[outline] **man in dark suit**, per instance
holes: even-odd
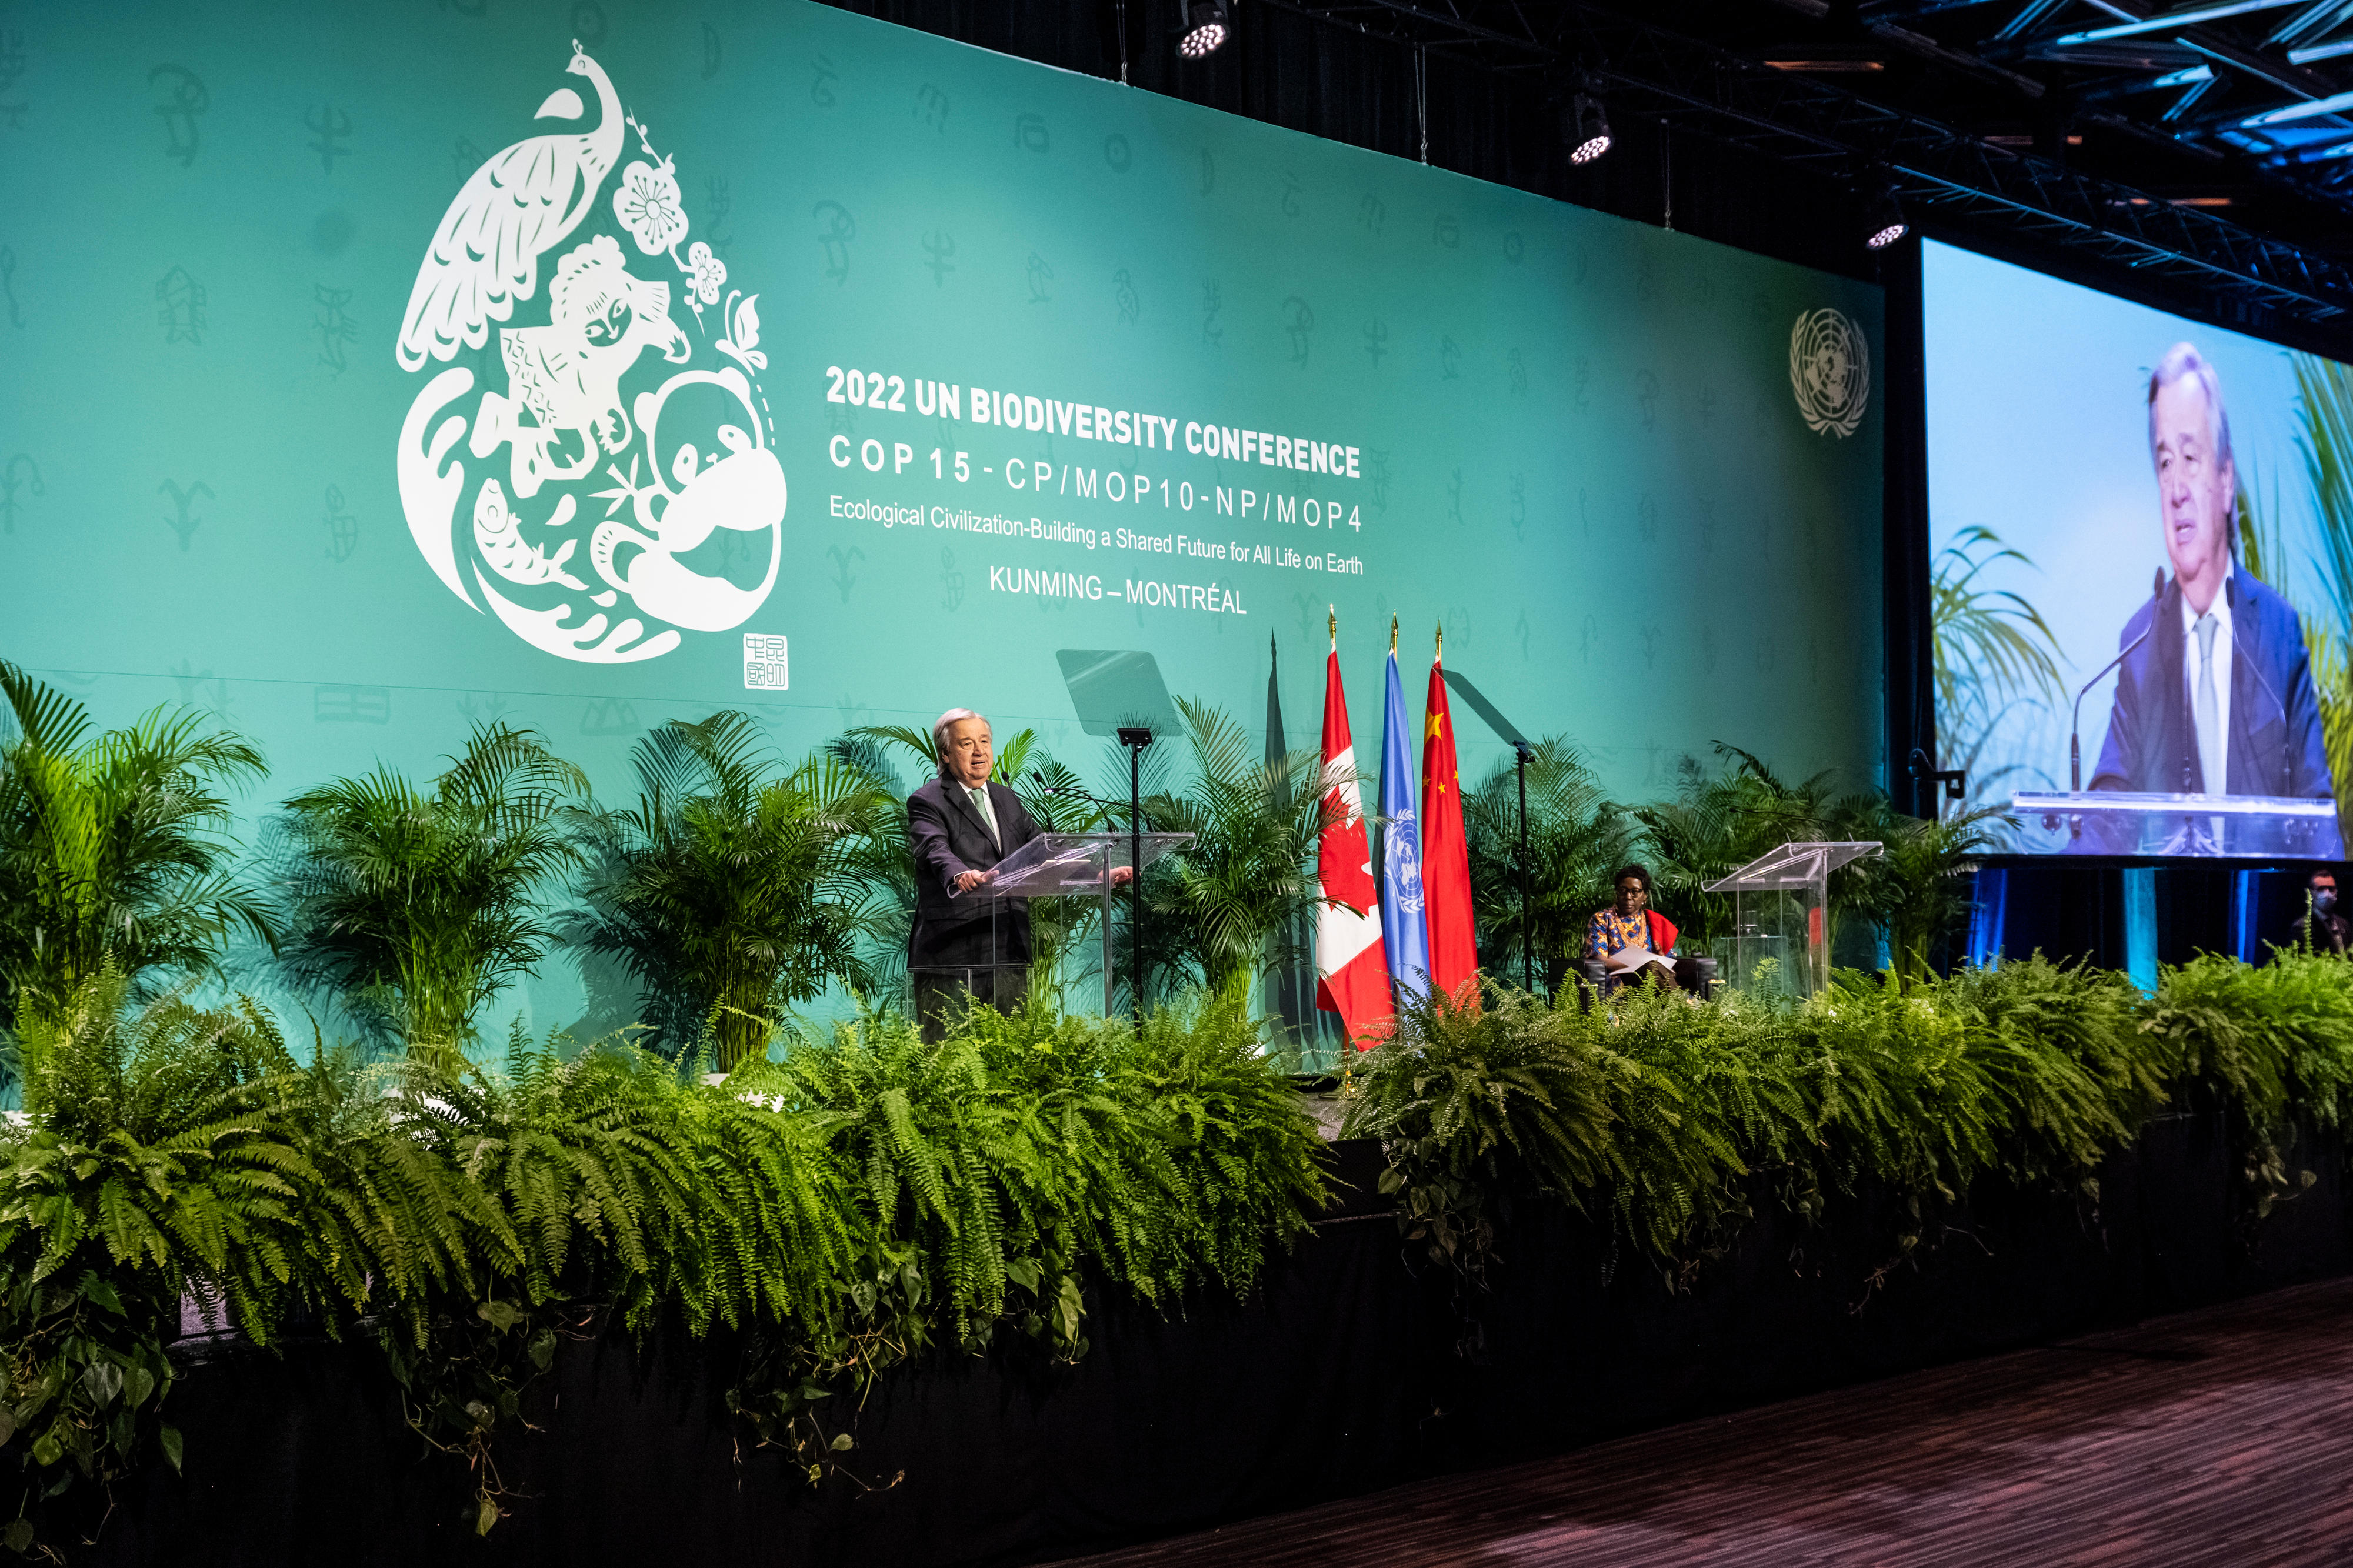
[[[952,709],[933,728],[941,776],[915,790],[908,801],[908,827],[915,870],[917,910],[909,938],[909,967],[917,1011],[926,1039],[937,1041],[956,999],[965,994],[1009,1011],[1026,996],[1031,952],[1028,902],[1024,898],[992,899],[984,890],[997,865],[1041,832],[1015,791],[990,780],[995,760],[988,720],[966,709]]]
[[[2324,798],[2333,795],[2314,684],[2297,614],[2278,595],[2234,564],[2235,477],[2227,416],[2215,371],[2190,344],[2169,349],[2148,383],[2149,432],[2164,542],[2174,576],[2126,625],[2119,644],[2131,649],[2119,668],[2107,734],[2090,787],[2096,790]]]

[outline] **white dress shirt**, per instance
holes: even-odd
[[[2209,611],[2219,624],[2213,639],[2212,656],[2216,702],[2213,735],[2199,731],[2196,736],[2205,794],[2222,795],[2228,791],[2228,740],[2231,719],[2231,688],[2233,651],[2233,623],[2231,604],[2232,566],[2228,566]],[[2197,694],[2201,673],[2200,642],[2194,627],[2199,617],[2185,595],[2181,602],[2181,624],[2185,645],[2186,695],[2195,729]]]

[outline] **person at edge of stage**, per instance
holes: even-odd
[[[915,790],[907,802],[909,841],[915,869],[917,909],[909,934],[908,964],[916,1011],[925,1040],[937,1043],[962,996],[1008,1011],[1020,1005],[1028,992],[1031,941],[1027,899],[976,896],[994,877],[996,867],[1041,833],[1015,790],[991,779],[995,764],[992,730],[985,715],[956,707],[943,713],[932,731],[941,774]],[[1113,873],[1113,884],[1125,884],[1132,875],[1123,867]]]
[[[1588,921],[1584,956],[1591,962],[1606,962],[1615,953],[1630,947],[1672,958],[1679,930],[1665,915],[1651,908],[1651,875],[1643,865],[1631,864],[1619,869],[1612,877],[1615,895],[1612,905],[1596,912]],[[1665,984],[1669,976],[1655,964],[1641,970],[1641,977]]]
[[[2308,938],[2311,952],[2344,957],[2353,952],[2353,924],[2340,910],[2336,876],[2328,871],[2313,872],[2307,882],[2308,913],[2299,916],[2292,927],[2294,945],[2304,947]]]

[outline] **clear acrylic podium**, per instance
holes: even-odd
[[[1708,893],[1731,893],[1735,900],[1728,984],[1754,994],[1777,994],[1802,1000],[1828,988],[1830,966],[1827,883],[1829,873],[1854,860],[1882,854],[1883,846],[1874,840],[1788,843],[1704,888]]]
[[[2018,848],[2027,853],[2255,857],[2332,860],[2344,858],[2344,843],[2335,802],[2326,799],[2094,791],[2073,793],[2020,792],[2013,796]]]
[[[989,951],[993,958],[1003,952],[997,922],[1012,911],[1014,900],[1052,897],[1093,896],[1100,900],[1105,1016],[1113,1012],[1113,982],[1118,972],[1112,948],[1113,872],[1130,865],[1132,852],[1137,867],[1148,867],[1164,855],[1195,841],[1192,833],[1145,833],[1139,837],[1124,832],[1046,833],[1018,849],[990,870],[988,880],[969,890],[951,895],[958,902],[987,901],[991,923]],[[1029,968],[1027,960],[958,966],[965,973]]]

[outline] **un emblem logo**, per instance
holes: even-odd
[[[1835,309],[1825,308],[1799,315],[1790,339],[1789,371],[1795,400],[1805,422],[1814,433],[1832,432],[1842,438],[1854,433],[1867,407],[1870,385],[1867,342],[1861,325]]]

